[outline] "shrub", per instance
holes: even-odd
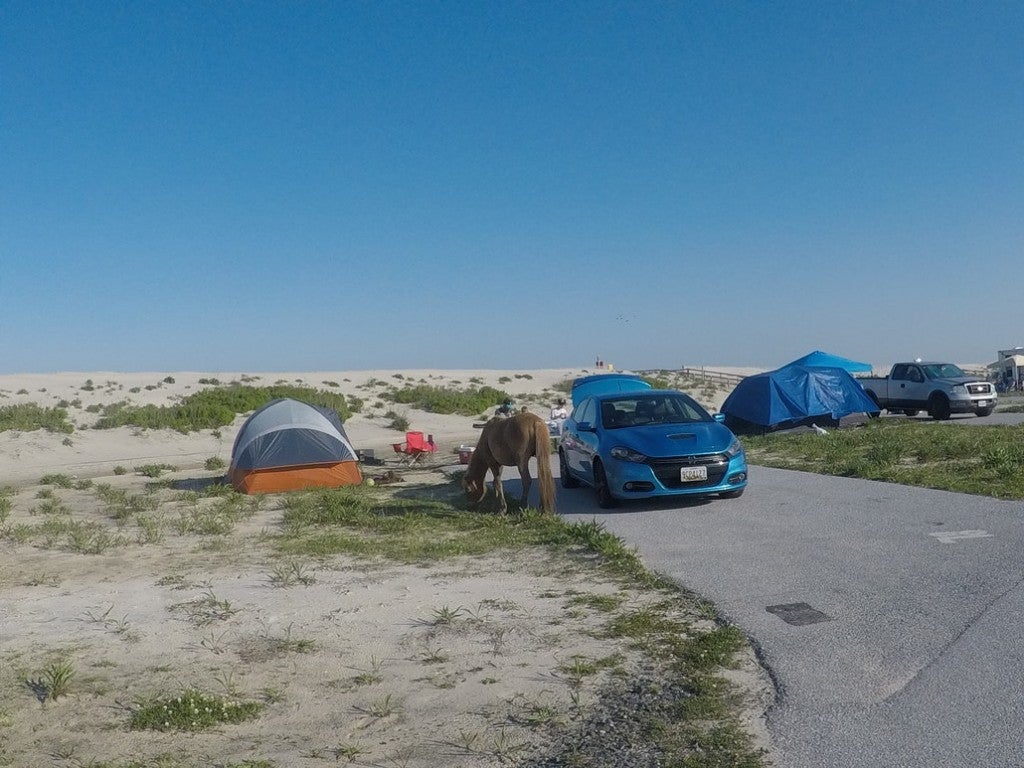
[[[24,431],[35,431],[41,429],[51,432],[72,433],[75,427],[67,420],[67,412],[62,408],[45,408],[30,403],[4,407],[0,408],[0,432],[9,430]]]
[[[222,469],[225,465],[224,459],[220,457],[215,456],[207,458],[204,465],[207,470],[215,470]]]
[[[186,397],[175,405],[163,406],[150,405],[136,406],[121,402],[107,407],[95,425],[97,429],[131,426],[143,428],[170,428],[184,433],[227,426],[232,423],[237,414],[253,411],[276,398],[290,398],[335,410],[343,422],[352,414],[345,395],[311,388],[282,385],[259,387],[236,384],[197,392]]]
[[[392,402],[408,405],[429,412],[441,414],[458,414],[466,416],[474,416],[488,409],[510,397],[509,393],[486,386],[464,389],[451,389],[426,385],[415,385],[391,392]]]

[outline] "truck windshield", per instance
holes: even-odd
[[[945,363],[943,364],[930,364],[922,366],[928,379],[936,379],[960,377],[968,376],[964,371],[954,364]]]

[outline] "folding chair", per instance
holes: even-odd
[[[393,443],[392,447],[396,453],[400,454],[399,463],[409,466],[420,462],[424,456],[436,452],[436,447],[431,434],[425,440],[423,433],[418,431],[411,431],[406,433],[406,441],[402,443]]]

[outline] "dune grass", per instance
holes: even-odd
[[[214,429],[231,424],[237,415],[250,412],[277,398],[290,398],[335,410],[344,423],[362,404],[361,400],[347,398],[341,394],[308,387],[278,385],[267,387],[233,384],[203,390],[183,398],[180,403],[166,406],[148,405],[137,406],[122,402],[106,406],[94,428],[105,429],[123,426],[156,429],[172,429],[185,433],[206,429]]]
[[[43,407],[31,403],[0,407],[0,432],[11,430],[29,432],[42,429],[50,432],[61,433],[70,433],[74,432],[74,425],[67,420],[67,411],[60,407],[55,408]]]

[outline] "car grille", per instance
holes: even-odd
[[[978,384],[971,384],[967,385],[968,392],[971,394],[990,394],[992,391],[992,384],[980,383]]]
[[[722,481],[728,468],[729,460],[725,454],[715,454],[682,456],[667,458],[648,458],[647,462],[662,485],[672,489],[684,487],[690,488],[711,487],[719,485]],[[685,467],[698,466],[704,464],[707,468],[707,480],[703,482],[681,482],[680,477],[680,468]]]

